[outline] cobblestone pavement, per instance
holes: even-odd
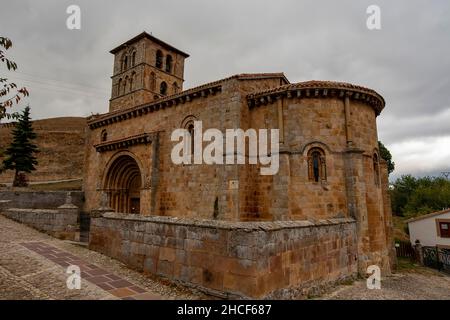
[[[206,297],[199,293],[190,291],[183,287],[179,287],[161,280],[154,280],[128,268],[124,264],[81,246],[53,238],[26,226],[8,219],[0,215],[0,299],[127,299],[202,299]],[[68,289],[66,282],[70,274],[66,274],[67,268],[71,264],[80,266],[81,272],[81,289]]]
[[[414,270],[403,271],[382,279],[381,285],[381,289],[377,290],[375,289],[371,290],[367,289],[366,280],[359,280],[350,285],[341,285],[329,291],[329,293],[322,295],[319,299],[359,300],[450,300],[450,276],[433,270],[428,268],[420,267]]]

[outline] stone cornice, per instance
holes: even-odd
[[[146,133],[115,140],[103,142],[99,144],[94,145],[97,152],[113,151],[118,149],[127,148],[134,145],[145,144],[151,143],[154,139],[158,132],[154,132],[152,133]]]
[[[108,125],[114,123],[133,118],[162,109],[191,101],[197,98],[205,97],[211,94],[213,95],[221,91],[221,83],[212,83],[205,85],[188,90],[153,101],[153,102],[137,106],[123,110],[119,110],[102,115],[93,117],[87,120],[88,126],[93,129]]]
[[[112,212],[107,212],[102,214],[101,218],[105,219],[137,221],[155,223],[161,223],[185,226],[195,226],[216,229],[241,230],[248,232],[253,231],[274,231],[288,229],[322,227],[334,225],[349,224],[353,224],[357,222],[352,218],[335,218],[316,220],[297,220],[275,221],[263,221],[259,222],[239,221],[212,220],[189,218],[184,218],[150,215],[152,216],[147,216],[136,214],[128,214]]]
[[[348,97],[353,100],[358,100],[366,103],[374,109],[377,115],[379,115],[385,106],[385,101],[383,97],[375,91],[364,87],[342,82],[324,81],[309,81],[286,85],[271,89],[247,95],[248,106],[251,108],[272,103],[278,99],[284,97],[289,99],[292,98],[309,98],[332,97],[337,97],[341,98]]]
[[[120,77],[124,77],[124,75],[132,74],[135,69],[140,66],[146,66],[150,67],[156,71],[160,72],[165,74],[176,78],[182,82],[186,81],[182,78],[172,73],[166,71],[162,68],[158,68],[146,62],[140,62],[126,70],[118,72],[119,73],[113,74],[110,78],[112,79]]]

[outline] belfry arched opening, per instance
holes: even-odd
[[[140,213],[140,193],[142,181],[141,171],[135,159],[128,155],[122,155],[113,161],[107,172],[105,183],[105,190],[108,194],[109,207],[113,209],[116,212],[138,214]]]

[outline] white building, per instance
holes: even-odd
[[[409,228],[410,240],[413,246],[418,239],[423,246],[438,246],[443,248],[450,249],[450,209],[445,210],[429,214],[415,218],[407,220],[408,226]]]

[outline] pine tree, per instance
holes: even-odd
[[[13,184],[13,186],[19,187],[27,185],[25,174],[35,170],[35,166],[38,162],[34,155],[38,150],[37,146],[31,142],[37,137],[33,130],[30,115],[30,108],[27,106],[19,116],[18,122],[12,132],[13,140],[9,147],[4,151],[5,159],[3,162],[4,169],[9,170],[15,170],[15,174]]]

